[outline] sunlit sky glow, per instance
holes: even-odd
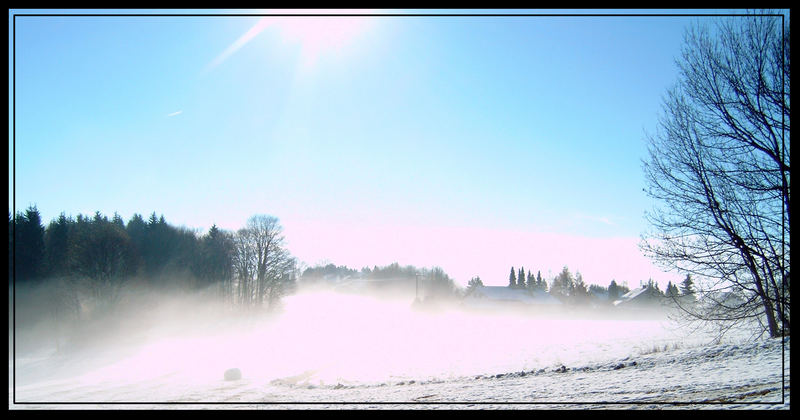
[[[235,231],[254,213],[272,214],[282,221],[290,251],[307,265],[326,262],[357,268],[393,263],[441,267],[462,285],[478,274],[487,285],[506,285],[510,266],[539,270],[548,278],[567,265],[590,283],[606,286],[612,278],[633,287],[650,277],[663,284],[681,277],[656,270],[641,254],[636,245],[647,226],[642,215],[652,205],[642,191],[641,159],[645,157],[645,133],[655,131],[662,94],[677,78],[676,64],[684,29],[695,17],[438,17],[358,16],[133,17],[17,16],[10,10],[10,47],[14,47],[14,138],[10,129],[9,209],[21,210],[35,203],[47,223],[63,211],[69,215],[118,212],[126,221],[134,214],[162,213],[169,223],[205,231],[213,224]]]

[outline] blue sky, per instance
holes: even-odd
[[[332,18],[272,18],[259,24],[261,17],[17,17],[13,21],[15,60],[15,162],[10,159],[9,206],[20,210],[35,203],[47,223],[63,211],[69,215],[118,212],[127,220],[134,214],[162,213],[170,223],[204,231],[214,224],[233,231],[243,226],[248,217],[261,212],[281,219],[291,252],[306,264],[329,262],[358,268],[397,262],[422,266],[440,265],[461,284],[478,274],[488,284],[506,284],[510,265],[555,274],[564,265],[582,273],[586,282],[607,285],[611,277],[637,287],[639,279],[674,280],[679,276],[660,272],[645,261],[634,245],[647,227],[642,215],[652,205],[644,195],[641,162],[646,153],[645,133],[655,131],[662,95],[678,78],[674,60],[680,52],[683,31],[690,22],[707,18],[675,17],[361,17],[343,21]]]

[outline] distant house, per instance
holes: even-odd
[[[712,293],[704,296],[702,302],[706,309],[706,310],[726,312],[732,308],[736,308],[745,304],[746,300],[740,293],[729,291],[721,291],[723,292]]]
[[[464,304],[475,307],[484,306],[495,306],[499,305],[510,306],[518,306],[523,305],[527,306],[540,305],[559,305],[562,303],[545,291],[537,291],[532,293],[528,290],[511,288],[506,286],[478,286],[471,290],[464,298]]]
[[[614,306],[627,307],[651,307],[665,303],[664,295],[662,295],[654,288],[644,286],[630,291],[612,303]]]

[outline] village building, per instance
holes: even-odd
[[[644,286],[630,291],[612,303],[613,305],[619,307],[631,307],[644,308],[648,307],[653,308],[666,303],[665,298],[656,288]]]
[[[518,308],[543,306],[550,307],[561,305],[561,302],[547,292],[541,291],[531,291],[527,289],[512,288],[505,286],[478,286],[469,291],[464,298],[463,302],[465,306],[476,308]]]

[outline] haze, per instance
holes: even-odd
[[[391,297],[339,292],[326,288],[310,288],[286,298],[278,314],[232,312],[203,293],[170,295],[128,290],[120,310],[113,315],[87,322],[43,322],[16,328],[16,398],[21,401],[133,401],[125,395],[144,395],[149,402],[184,400],[196,389],[206,403],[225,399],[206,390],[218,386],[226,369],[239,368],[246,384],[312,386],[396,384],[407,381],[449,380],[505,372],[550,370],[561,365],[585,366],[647,352],[651,348],[705,344],[709,336],[690,335],[665,317],[644,317],[638,312],[593,312],[593,320],[571,311],[502,310],[474,310],[453,302],[417,311],[410,304],[414,294],[391,293]],[[47,390],[65,388],[88,390],[65,399]],[[25,320],[26,308],[19,308],[18,320]],[[101,388],[120,392],[97,394]],[[28,308],[36,304],[25,299]]]

